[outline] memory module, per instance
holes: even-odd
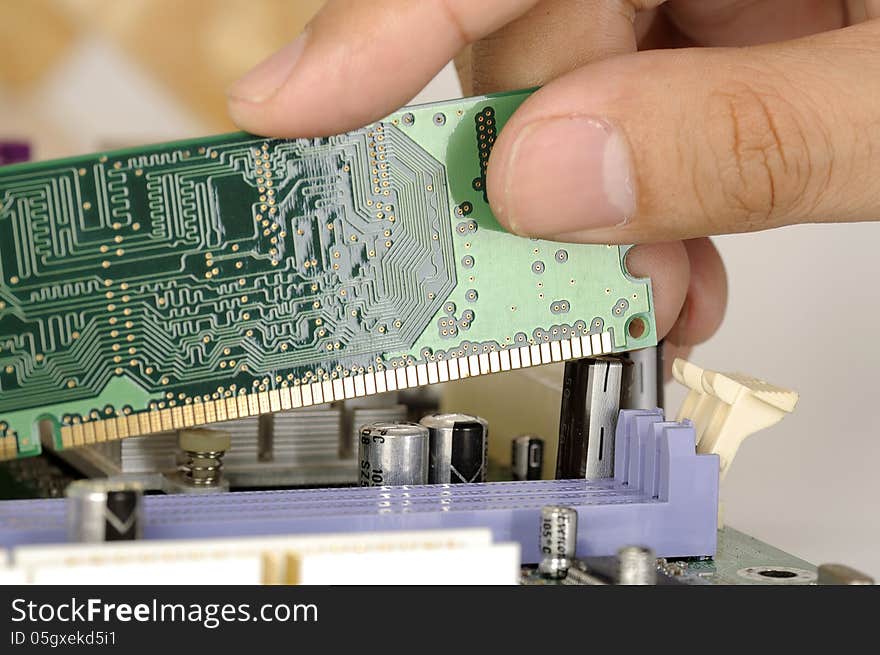
[[[631,277],[624,267],[625,246],[565,244],[517,237],[504,231],[492,216],[485,194],[486,165],[499,130],[529,91],[409,107],[363,129],[327,138],[280,140],[239,133],[0,168],[0,459],[39,454],[42,436],[59,449],[211,423],[569,359],[652,346],[656,341],[650,281]],[[547,213],[553,212],[554,198],[546,198]]]

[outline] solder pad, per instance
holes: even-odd
[[[486,162],[497,133],[528,91],[406,108],[380,122],[348,134],[318,139],[274,140],[241,133],[0,169],[0,459],[40,453],[40,421],[57,449],[202,424],[584,356],[655,345],[650,281],[629,277],[622,262],[626,247],[566,244],[520,238],[503,231],[491,214],[484,194]]]

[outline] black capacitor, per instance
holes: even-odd
[[[105,522],[105,537],[106,541],[127,540],[133,540],[137,539],[142,526],[138,525],[138,514],[141,501],[141,492],[130,490],[108,491],[106,500],[107,516]]]
[[[68,528],[71,541],[80,542],[96,542],[139,539],[142,533],[143,523],[143,489],[139,484],[128,482],[120,482],[109,480],[82,480],[71,483],[67,488],[66,493],[68,500]]]
[[[541,480],[544,456],[544,439],[531,435],[524,435],[513,439],[512,444],[511,462],[512,478],[517,481],[528,480]]]
[[[432,414],[424,417],[420,423],[429,429],[430,437],[429,483],[469,483],[486,481],[487,465],[488,423],[482,418],[464,414]]]

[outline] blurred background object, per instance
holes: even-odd
[[[34,159],[47,159],[94,151],[225,132],[236,129],[227,116],[224,90],[248,69],[294,38],[322,5],[322,0],[0,0],[0,141],[23,140],[32,143]],[[433,83],[417,98],[424,101],[459,96],[461,91],[449,65],[437,83]]]
[[[41,159],[146,142],[203,135],[235,129],[225,111],[224,89],[250,67],[295,36],[320,6],[323,0],[185,0],[1,0],[0,5],[0,140],[26,138],[34,144],[36,158]]]

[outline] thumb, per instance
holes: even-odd
[[[487,181],[488,194],[497,218],[510,230],[524,235],[579,242],[635,243],[757,230],[799,222],[856,221],[880,219],[880,22],[876,21],[788,43],[740,49],[694,49],[645,52],[590,64],[551,83],[533,95],[506,124],[491,155]]]

